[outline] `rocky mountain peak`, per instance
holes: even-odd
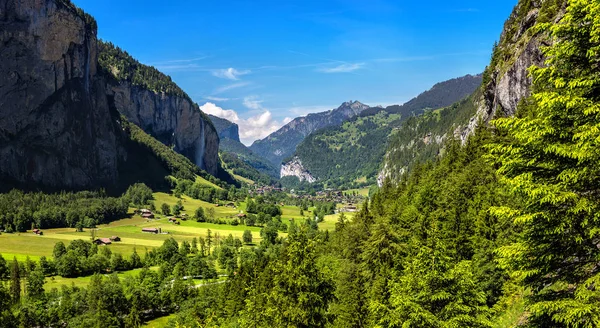
[[[358,113],[370,107],[370,106],[364,104],[359,101],[354,101],[350,100],[341,104],[336,110],[344,109],[348,108]]]

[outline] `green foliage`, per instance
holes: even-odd
[[[275,179],[279,178],[279,170],[270,162],[264,158],[258,155],[251,150],[240,142],[228,138],[220,139],[219,150],[225,153],[235,154],[238,158],[248,165],[252,167],[261,173]]]
[[[470,96],[446,108],[431,111],[427,111],[422,115],[408,118],[389,138],[385,161],[386,169],[389,178],[393,180],[401,179],[402,174],[409,171],[418,163],[423,163],[434,159],[441,153],[445,143],[446,136],[453,135],[455,129],[459,126],[464,126],[476,112],[474,100],[479,98],[479,91]]]
[[[322,129],[308,136],[298,145],[296,152],[306,169],[329,187],[346,189],[375,184],[377,176],[386,152],[386,148],[392,149],[400,142],[408,142],[412,140],[403,140],[393,139],[388,148],[388,140],[394,131],[399,129],[406,130],[412,128],[411,124],[403,124],[407,120],[419,116],[428,110],[443,108],[451,105],[470,95],[480,86],[481,76],[468,76],[463,77],[439,83],[401,106],[396,105],[385,108],[371,108],[364,111],[358,116],[345,122],[339,126]],[[448,123],[445,121],[439,121],[440,125]],[[418,157],[417,161],[424,159]]]
[[[251,180],[260,185],[270,185],[275,181],[269,175],[262,173],[253,166],[257,164],[260,168],[260,165],[248,160],[237,154],[228,152],[221,151],[219,154],[222,161],[224,165],[224,168],[228,170],[232,173]]]
[[[163,93],[177,96],[185,98],[191,101],[189,97],[169,76],[162,73],[152,66],[143,65],[123,50],[110,42],[98,41],[99,51],[98,58],[99,66],[118,81],[126,81],[135,86],[139,86],[158,93]],[[205,119],[209,122],[211,120]]]
[[[252,242],[252,232],[249,230],[245,230],[243,234],[243,242],[247,244],[251,244]]]
[[[500,218],[512,220],[523,229],[523,237],[512,245],[502,248],[503,264],[514,271],[533,292],[529,306],[531,325],[538,326],[592,327],[600,325],[600,313],[596,305],[599,295],[595,286],[600,278],[595,267],[600,251],[597,246],[600,229],[600,211],[597,194],[600,154],[597,143],[600,136],[600,95],[600,74],[598,68],[600,61],[600,4],[594,1],[570,0],[565,15],[558,24],[542,24],[539,29],[548,32],[554,44],[544,50],[547,57],[546,66],[530,68],[535,82],[533,95],[515,117],[499,119],[493,123],[505,139],[491,147],[491,156],[500,166],[498,170],[506,184],[515,195],[524,199],[523,206],[497,207],[494,211]]]
[[[39,229],[59,227],[75,227],[79,221],[85,226],[106,223],[125,217],[127,213],[128,202],[121,198],[107,197],[103,191],[94,192],[90,191],[84,191],[75,193],[69,192],[63,192],[58,194],[26,193],[16,190],[4,194],[0,194],[0,226],[4,227],[13,231],[24,232],[33,226]]]
[[[124,195],[124,198],[129,202],[137,206],[141,206],[148,205],[153,198],[152,191],[149,187],[142,183],[137,183],[130,186]]]

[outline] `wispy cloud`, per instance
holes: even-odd
[[[251,84],[250,82],[236,82],[238,83],[234,83],[222,86],[216,89],[215,88],[214,94],[218,94],[235,89],[247,86]]]
[[[227,101],[231,99],[229,98],[218,97],[210,96],[206,96],[202,98],[205,98],[203,99],[214,101]]]
[[[243,105],[250,109],[255,110],[259,110],[264,109],[262,105],[263,100],[259,100],[257,96],[248,96],[243,99]]]
[[[212,71],[213,76],[225,79],[234,80],[239,80],[240,76],[242,76],[251,73],[251,71],[249,70],[238,70],[234,68],[228,68],[224,69],[217,69]]]
[[[331,67],[326,67],[317,69],[318,72],[327,73],[347,73],[355,71],[360,69],[364,67],[365,63],[346,63]]]

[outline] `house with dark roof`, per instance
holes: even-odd
[[[112,243],[110,238],[99,238],[95,240],[94,239],[94,243],[98,245],[110,245]]]

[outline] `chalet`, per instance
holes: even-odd
[[[147,213],[151,213],[153,212],[148,209],[141,209],[138,211],[142,214]]]
[[[121,240],[121,238],[117,236],[111,236],[110,239],[112,242],[120,242]]]
[[[172,222],[176,225],[180,225],[180,222],[178,221]]]
[[[237,214],[237,217],[240,218],[245,218],[246,216],[246,214],[244,213],[241,213]]]
[[[228,203],[224,206],[231,208],[234,208],[235,210],[236,207],[234,203],[232,202]]]
[[[159,229],[157,228],[142,228],[142,232],[148,233],[152,233],[157,234],[159,233]]]
[[[173,217],[169,217],[168,220],[170,222],[176,222],[177,220],[177,219]]]
[[[33,229],[32,232],[37,235],[43,235],[43,232],[39,229]]]
[[[143,218],[152,219],[154,218],[154,214],[151,212],[144,212],[146,213],[142,213],[142,216]]]
[[[112,243],[110,238],[99,238],[95,240],[94,239],[94,243],[98,245],[110,245]]]

